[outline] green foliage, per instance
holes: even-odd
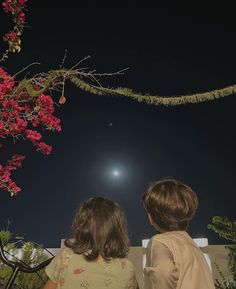
[[[41,289],[47,280],[47,276],[44,270],[41,270],[36,273],[25,273],[19,272],[16,279],[14,284],[14,288],[19,289]],[[22,254],[20,258],[21,262],[25,263],[31,267],[34,267],[40,264],[48,258],[45,254],[43,247],[36,245],[31,242],[24,242],[21,248]],[[12,241],[12,234],[8,231],[0,231],[0,237],[4,245],[4,250],[8,252],[13,256],[15,255],[18,249],[17,247],[19,240]],[[0,261],[0,288],[7,282],[12,272],[11,268],[7,266]],[[14,261],[14,257],[13,258]]]
[[[217,272],[218,272],[221,278],[221,280],[220,282],[217,278],[215,281],[215,283],[216,289],[235,289],[236,287],[236,283],[234,279],[233,278],[229,280],[226,280],[225,276],[224,275],[220,269],[218,264],[215,264]]]
[[[223,238],[231,241],[236,243],[236,221],[234,220],[235,221],[230,220],[226,217],[214,216],[212,220],[212,224],[209,224],[208,227],[209,228],[216,232],[219,236]]]
[[[0,238],[2,242],[2,244],[5,246],[8,242],[9,244],[9,242],[12,237],[12,236],[11,232],[7,231],[5,231],[1,230],[0,233]]]
[[[227,240],[232,241],[233,245],[227,246],[225,247],[228,251],[228,266],[230,274],[230,280],[227,280],[221,271],[218,265],[216,263],[216,268],[220,276],[222,281],[220,281],[216,279],[215,285],[217,289],[236,289],[236,221],[234,220],[230,220],[226,217],[215,216],[212,220],[212,224],[209,224],[208,227],[218,234],[221,237]]]

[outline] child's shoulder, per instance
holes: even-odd
[[[61,255],[65,256],[66,255],[71,255],[75,254],[72,249],[67,247],[63,247],[61,250]]]
[[[151,237],[149,242],[152,242],[164,240],[168,240],[176,236],[179,233],[176,231],[168,231],[170,232],[158,233]]]
[[[69,248],[67,247],[63,247],[60,252],[58,257],[60,257],[62,262],[66,261],[67,263],[70,260],[75,253]]]
[[[134,269],[134,265],[133,265],[132,261],[127,258],[115,258],[111,259],[111,261],[114,265],[115,263],[115,266],[121,267],[121,269],[125,269],[133,271],[132,270]]]
[[[182,245],[186,244],[190,244],[195,245],[194,241],[192,239],[186,231],[168,231],[170,232],[166,232],[154,235],[150,240],[149,245],[152,245],[158,242],[160,242],[168,246],[169,247],[168,245],[180,244]]]
[[[159,233],[153,236],[152,236],[150,240],[166,239],[175,238],[179,239],[180,238],[191,238],[186,231],[166,231],[168,232]]]
[[[57,255],[56,258],[59,260],[63,263],[69,264],[69,263],[73,258],[73,260],[76,259],[76,260],[80,259],[84,260],[83,255],[79,254],[76,254],[72,249],[67,247],[63,247]]]
[[[126,266],[131,267],[133,268],[134,266],[131,260],[126,257],[127,258],[120,258],[121,262],[123,262]]]

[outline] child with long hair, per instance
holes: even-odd
[[[129,241],[126,226],[126,222],[124,214],[117,204],[107,198],[99,197],[94,197],[84,202],[76,214],[72,226],[73,235],[65,240],[65,247],[60,254],[55,257],[46,269],[46,273],[49,279],[43,289],[74,289],[78,288],[85,289],[138,289],[133,265],[127,258],[129,247]]]
[[[167,180],[156,182],[149,187],[148,191],[144,194],[143,199],[144,206],[147,212],[149,221],[157,232],[150,240],[147,249],[147,262],[144,271],[144,289],[213,289],[215,288],[211,272],[202,252],[195,243],[186,231],[188,227],[189,222],[195,214],[198,204],[198,200],[196,195],[191,188],[184,184],[175,180]]]

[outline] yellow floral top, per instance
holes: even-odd
[[[134,267],[131,261],[126,258],[116,258],[112,259],[108,262],[101,257],[94,261],[87,261],[83,255],[75,254],[70,248],[64,248],[51,262],[46,268],[46,273],[51,281],[57,283],[57,289],[137,289],[137,284],[135,276]]]

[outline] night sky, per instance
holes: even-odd
[[[34,151],[33,147],[27,142],[20,142],[13,145],[11,139],[4,142],[4,147],[1,151],[1,162],[5,161],[12,153],[25,153],[27,158],[22,169],[14,173],[14,178],[23,191],[13,199],[4,191],[0,193],[0,221],[1,229],[6,229],[10,221],[10,230],[47,247],[60,247],[60,238],[65,238],[68,234],[74,213],[80,202],[91,196],[98,195],[106,196],[118,202],[125,211],[132,245],[141,245],[141,240],[150,237],[154,232],[148,225],[141,200],[143,193],[151,182],[168,176],[185,182],[195,190],[199,197],[200,205],[195,218],[191,223],[189,231],[193,237],[207,237],[210,244],[226,243],[207,228],[214,214],[236,219],[235,204],[235,192],[236,132],[235,115],[236,95],[215,101],[200,104],[171,107],[153,106],[136,102],[125,98],[96,96],[79,90],[68,83],[65,88],[66,104],[57,109],[57,115],[62,118],[62,133],[46,133],[45,139],[53,146],[53,153],[49,156],[44,156]],[[102,85],[131,87],[136,91],[169,96],[207,91],[236,83],[235,69],[236,65],[235,18],[235,10],[228,4],[214,3],[208,7],[200,1],[110,1],[38,1],[28,0],[27,25],[23,38],[22,53],[11,56],[4,65],[12,75],[25,66],[38,60],[42,66],[29,70],[38,72],[59,67],[67,48],[67,57],[65,66],[70,67],[87,55],[93,57],[83,64],[101,72],[113,72],[127,67],[131,68],[124,75],[102,79]],[[1,32],[8,29],[7,20],[1,13]]]

